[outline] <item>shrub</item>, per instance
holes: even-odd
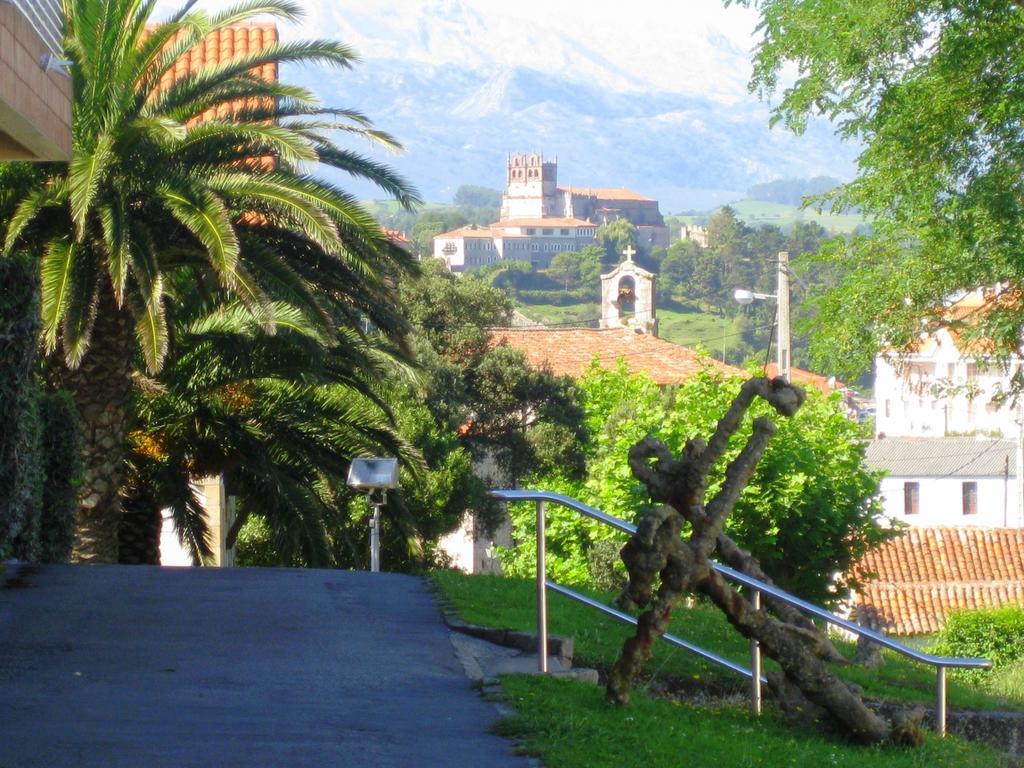
[[[78,488],[82,477],[80,444],[81,440],[80,424],[73,398],[66,392],[44,394],[40,401],[42,484],[38,558],[40,562],[49,563],[67,562],[71,554],[74,530],[74,514],[77,507]]]
[[[39,496],[41,488],[41,469],[39,465],[38,391],[34,376],[39,320],[37,277],[34,265],[27,256],[0,257],[0,560],[13,556],[30,560],[34,554],[35,531],[38,524]]]
[[[864,467],[865,442],[859,426],[843,416],[836,400],[810,390],[806,403],[793,419],[776,417],[765,402],[752,406],[752,415],[771,417],[778,428],[725,525],[728,533],[759,560],[764,570],[779,586],[813,602],[835,603],[849,588],[847,573],[869,546],[893,534],[878,525],[878,476]],[[708,367],[671,390],[662,392],[648,376],[630,374],[622,362],[615,370],[592,369],[578,382],[590,437],[583,444],[587,472],[581,480],[566,477],[557,470],[525,479],[523,486],[561,492],[635,524],[651,507],[650,497],[631,472],[627,460],[629,448],[649,434],[663,440],[676,456],[693,435],[707,439],[739,390],[741,379],[724,377]],[[554,579],[583,584],[592,577],[591,552],[598,542],[607,541],[605,553],[624,542],[624,535],[553,504],[548,509],[549,572]],[[503,569],[512,576],[533,575],[533,504],[508,505],[516,547],[501,552]],[[737,456],[751,429],[748,419],[711,475],[710,496],[722,486],[726,463]]]
[[[1001,608],[953,613],[947,620],[945,627],[938,636],[934,651],[945,655],[967,657],[982,657],[990,659],[995,667],[1007,666],[1018,660],[1024,659],[1024,607],[1008,606]],[[970,672],[966,674],[978,677],[985,673]]]

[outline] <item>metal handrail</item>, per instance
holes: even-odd
[[[804,612],[840,627],[914,660],[936,668],[936,731],[943,736],[946,731],[946,668],[991,669],[991,661],[981,658],[962,658],[938,656],[917,650],[896,641],[883,634],[836,615],[819,606],[792,595],[777,587],[711,560],[711,567],[720,574],[751,589],[754,607],[759,608],[762,594],[790,605]],[[541,636],[537,647],[547,649],[547,624],[546,591],[547,587],[622,620],[629,619],[629,623],[636,623],[631,617],[571,591],[546,579],[545,506],[547,502],[553,502],[628,534],[636,533],[636,526],[563,494],[548,491],[516,490],[491,490],[491,495],[505,501],[533,501],[537,503],[538,631]],[[758,642],[751,640],[751,669],[747,670],[710,652],[673,637],[671,642],[752,679],[752,707],[758,714],[761,709],[761,654]],[[538,653],[539,671],[547,672],[547,653]]]
[[[667,633],[660,638],[670,644],[688,651],[706,660],[727,668],[740,675],[749,678],[753,677],[752,671],[732,661],[671,634]],[[636,618],[573,590],[548,579],[546,583],[547,588],[582,604],[586,605],[604,613],[624,623],[636,626],[638,622]],[[761,683],[767,683],[767,679],[761,675]]]

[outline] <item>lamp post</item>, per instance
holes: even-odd
[[[350,487],[367,492],[372,514],[369,522],[370,530],[370,572],[380,572],[380,540],[381,510],[386,502],[386,490],[398,487],[398,467],[396,458],[386,458],[357,458],[352,460],[348,471],[347,483]]]
[[[742,305],[748,305],[756,299],[764,300],[775,299],[777,303],[777,316],[778,338],[776,353],[778,376],[790,382],[791,353],[790,312],[789,253],[784,251],[778,254],[777,267],[777,294],[758,293],[744,289],[737,289],[734,293],[734,299]]]

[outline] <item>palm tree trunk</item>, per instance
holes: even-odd
[[[92,335],[93,342],[77,369],[64,368],[61,374],[62,386],[72,393],[82,422],[83,474],[79,508],[75,517],[75,538],[71,561],[87,563],[118,563],[118,531],[122,513],[120,494],[125,454],[126,414],[132,386],[131,378],[135,349],[133,322],[126,309],[116,307],[112,295],[103,289]]]

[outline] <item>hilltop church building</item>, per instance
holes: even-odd
[[[438,235],[433,240],[434,256],[443,260],[451,271],[457,272],[507,259],[527,261],[536,269],[546,268],[555,254],[564,251],[574,252],[594,243],[598,226],[623,218],[637,226],[639,246],[646,249],[653,246],[668,247],[669,235],[657,201],[640,195],[626,188],[585,188],[559,187],[557,183],[557,160],[546,161],[541,153],[517,153],[507,158],[505,191],[502,197],[500,220],[488,226],[468,226]]]

